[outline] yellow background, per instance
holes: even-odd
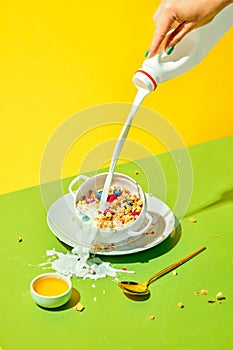
[[[0,109],[1,119],[1,193],[12,191],[38,184],[41,158],[47,143],[54,132],[67,118],[84,109],[99,104],[114,102],[123,102],[132,103],[136,90],[131,81],[134,72],[139,67],[150,44],[154,29],[152,17],[159,1],[96,1],[56,1],[52,0],[30,1],[3,0],[1,4],[0,17],[0,31],[1,53],[0,57],[1,95]],[[233,113],[232,88],[233,67],[232,63],[233,47],[233,30],[231,29],[202,62],[192,70],[183,75],[163,84],[152,94],[147,97],[143,105],[152,109],[169,120],[181,136],[186,145],[192,145],[232,134],[232,117]],[[75,175],[76,166],[70,161],[63,175],[68,176]],[[159,148],[154,149],[149,138],[144,138],[145,145],[150,147],[154,154],[161,152]],[[83,149],[83,157],[87,150]]]

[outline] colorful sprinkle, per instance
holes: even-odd
[[[82,218],[82,221],[86,222],[90,220],[90,217],[86,215],[85,214]]]
[[[104,210],[103,215],[106,215],[109,211],[110,213],[110,208],[108,207]]]
[[[140,214],[140,212],[132,212],[132,215],[135,216],[139,216]]]
[[[110,194],[107,199],[107,202],[111,202],[110,203],[114,201],[116,198],[117,200],[117,198],[116,194]]]
[[[95,200],[93,197],[89,196],[87,196],[86,199],[86,203],[89,204],[94,202]]]
[[[114,189],[113,192],[113,194],[117,195],[115,196],[120,196],[121,195],[121,191],[117,189]]]
[[[100,200],[102,195],[102,192],[104,191],[98,191],[96,195],[96,198]]]

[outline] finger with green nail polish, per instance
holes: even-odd
[[[169,46],[169,47],[166,52],[168,54],[166,55],[170,55],[174,49],[174,46]]]
[[[150,53],[150,51],[148,49],[145,54],[146,59]]]

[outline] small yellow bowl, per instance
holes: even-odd
[[[69,278],[60,274],[56,273],[47,273],[36,276],[31,282],[30,285],[30,289],[31,295],[34,301],[39,305],[43,307],[50,308],[55,308],[63,305],[68,302],[71,297],[72,289],[72,284]]]

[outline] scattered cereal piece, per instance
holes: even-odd
[[[216,295],[216,299],[219,300],[223,297],[223,293],[222,292],[218,292]]]
[[[18,240],[19,243],[22,242],[23,238],[22,240],[22,236],[21,238],[19,235]]]
[[[155,318],[155,316],[151,315],[150,318],[150,320],[154,320]]]
[[[197,219],[192,217],[189,219],[190,222],[195,223],[197,222]]]
[[[96,288],[96,285],[94,284],[92,284],[92,288]]]
[[[155,232],[151,230],[150,230],[146,232],[147,235],[154,234],[155,234]]]
[[[179,309],[180,308],[184,308],[184,304],[180,302],[178,304]]]
[[[93,300],[94,300],[95,303],[97,300],[97,298],[95,296]]]
[[[177,271],[173,270],[175,271],[172,272],[175,277],[178,273],[177,272]]]
[[[140,173],[136,170],[135,173],[137,175]]]
[[[175,236],[176,232],[176,230],[174,226],[171,231],[170,237],[173,238]]]
[[[101,247],[100,247],[96,245],[95,244],[92,248],[93,251],[97,251],[101,250]]]
[[[199,296],[199,291],[194,291],[193,294],[197,296],[198,294]]]
[[[208,290],[203,289],[200,291],[201,295],[207,295],[208,294]]]
[[[78,302],[74,307],[74,310],[77,311],[82,312],[85,308],[82,304]]]
[[[222,300],[226,299],[223,295],[223,293],[222,292],[218,292],[216,295],[216,299],[218,300]]]

